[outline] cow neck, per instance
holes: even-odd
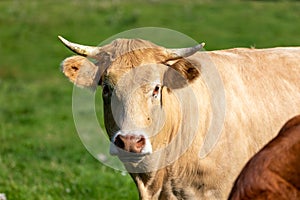
[[[163,187],[164,182],[166,173],[166,169],[162,169],[155,172],[143,173],[134,173],[130,174],[138,188],[140,194],[140,198],[144,199],[148,199],[154,196],[159,195],[160,192]]]

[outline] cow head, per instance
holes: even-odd
[[[204,43],[198,45],[190,48],[176,49],[167,49],[144,40],[138,39],[118,39],[102,47],[97,47],[85,46],[69,42],[60,36],[59,38],[66,46],[79,55],[73,56],[66,59],[62,62],[62,70],[67,77],[76,85],[80,87],[86,87],[94,89],[99,85],[102,89],[102,94],[104,105],[104,114],[105,126],[111,142],[110,153],[113,155],[118,155],[123,162],[132,162],[133,157],[128,155],[134,155],[138,162],[146,155],[150,154],[158,149],[165,147],[172,139],[180,127],[182,117],[180,114],[180,100],[173,92],[185,87],[196,79],[200,74],[200,69],[187,58],[195,53],[203,47]]]

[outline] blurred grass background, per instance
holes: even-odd
[[[66,57],[73,54],[57,40],[57,35],[62,35],[72,41],[85,44],[96,45],[111,36],[120,32],[134,28],[148,26],[169,28],[183,33],[200,42],[206,42],[206,50],[210,50],[237,47],[248,47],[253,46],[257,48],[280,46],[300,46],[300,1],[247,1],[227,0],[220,3],[216,0],[205,0],[201,1],[191,0],[141,1],[137,0],[127,1],[116,0],[110,1],[99,1],[93,0],[81,1],[35,0],[31,1],[1,0],[0,5],[0,193],[5,193],[8,199],[138,199],[137,191],[129,175],[122,174],[101,164],[88,153],[82,144],[76,132],[72,116],[72,84],[59,72],[59,64]]]

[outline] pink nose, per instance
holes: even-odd
[[[118,135],[115,139],[114,144],[118,147],[126,151],[136,153],[141,153],[141,152],[144,147],[146,142],[145,138],[141,135],[133,135],[130,134],[126,135]]]

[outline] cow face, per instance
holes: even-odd
[[[149,139],[150,137],[159,132],[160,127],[163,126],[164,116],[162,104],[162,94],[163,86],[162,81],[163,67],[155,64],[139,66],[124,72],[124,70],[114,84],[109,77],[120,73],[119,70],[110,69],[104,73],[102,85],[103,89],[103,94],[105,117],[106,128],[111,140],[116,145],[111,145],[110,153],[117,155],[119,151],[117,147],[129,152],[148,154],[152,152],[152,146]]]
[[[191,48],[171,50],[155,45],[147,41],[139,40],[118,39],[103,47],[88,47],[71,43],[61,38],[64,43],[69,48],[82,56],[74,56],[66,59],[62,64],[62,70],[67,77],[78,86],[85,87],[94,88],[99,84],[102,88],[102,94],[104,105],[104,114],[105,126],[111,142],[110,153],[113,155],[118,155],[122,161],[127,162],[128,153],[134,153],[140,156],[150,154],[157,149],[161,148],[171,140],[180,120],[180,116],[178,114],[179,103],[172,91],[182,88],[199,76],[199,70],[185,58],[199,50],[204,45],[199,45],[195,47]],[[84,56],[89,56],[97,62],[93,63]],[[171,112],[167,109],[171,108]]]

